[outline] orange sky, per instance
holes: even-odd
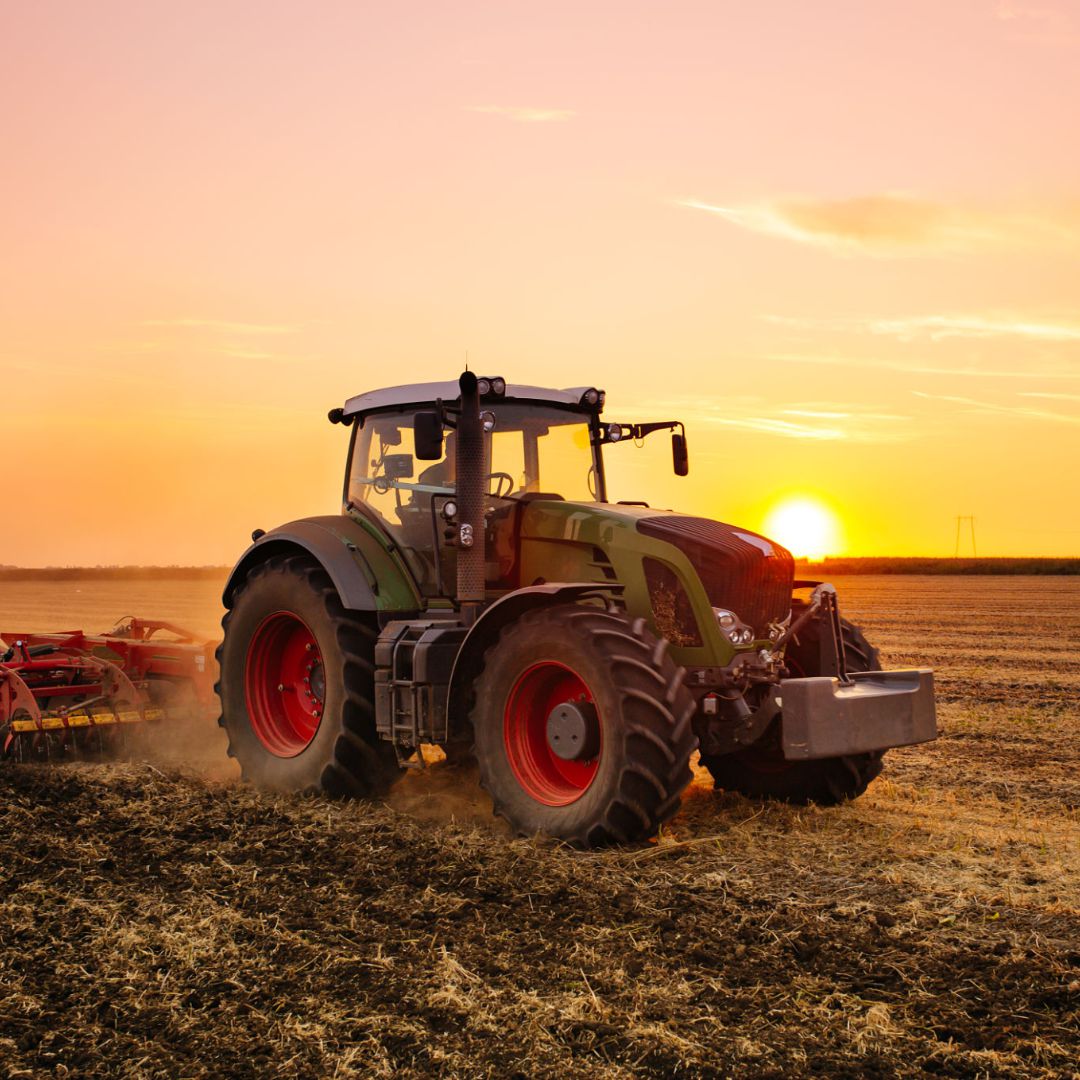
[[[232,562],[253,527],[338,508],[346,439],[324,412],[364,388],[458,375],[467,349],[474,368],[526,383],[606,386],[611,420],[681,417],[689,429],[691,476],[671,478],[665,446],[618,447],[615,493],[758,527],[784,495],[814,495],[840,517],[839,554],[953,554],[956,515],[975,515],[980,555],[1080,555],[1080,138],[1080,3],[1034,0],[922,2],[502,3],[41,2],[0,7],[0,95],[6,104],[0,182],[0,397],[7,458],[0,564]]]

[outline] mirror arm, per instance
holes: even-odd
[[[631,425],[633,432],[633,438],[639,440],[656,431],[661,430],[672,430],[677,427],[684,431],[683,422],[674,420],[672,421],[665,421]]]

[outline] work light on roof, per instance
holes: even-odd
[[[594,388],[588,388],[582,395],[581,402],[590,407],[596,407],[600,402],[600,392]]]
[[[481,398],[490,396],[501,397],[505,395],[506,391],[506,380],[502,377],[496,377],[484,376],[478,378],[477,386],[478,388],[478,393]]]

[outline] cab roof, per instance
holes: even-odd
[[[380,411],[412,407],[434,406],[437,400],[449,403],[457,400],[460,392],[457,380],[404,385],[371,391],[348,399],[343,410],[344,418]],[[510,402],[530,402],[566,407],[579,408],[586,413],[598,412],[598,407],[585,405],[583,396],[591,387],[561,389],[547,388],[508,383],[505,394],[500,398],[484,398],[485,402],[499,400]]]

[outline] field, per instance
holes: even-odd
[[[0,767],[4,831],[0,856],[0,1076],[215,1076],[877,1076],[1080,1077],[1080,578],[859,576],[836,579],[846,610],[881,648],[886,666],[933,665],[938,673],[941,740],[894,753],[864,799],[837,809],[797,809],[718,793],[699,775],[681,813],[656,843],[631,850],[579,853],[506,834],[468,772],[440,764],[402,780],[385,806],[265,796],[239,785],[216,730],[197,731],[121,766]],[[128,612],[175,619],[214,637],[219,581],[7,582],[0,585],[0,628],[106,627]]]

